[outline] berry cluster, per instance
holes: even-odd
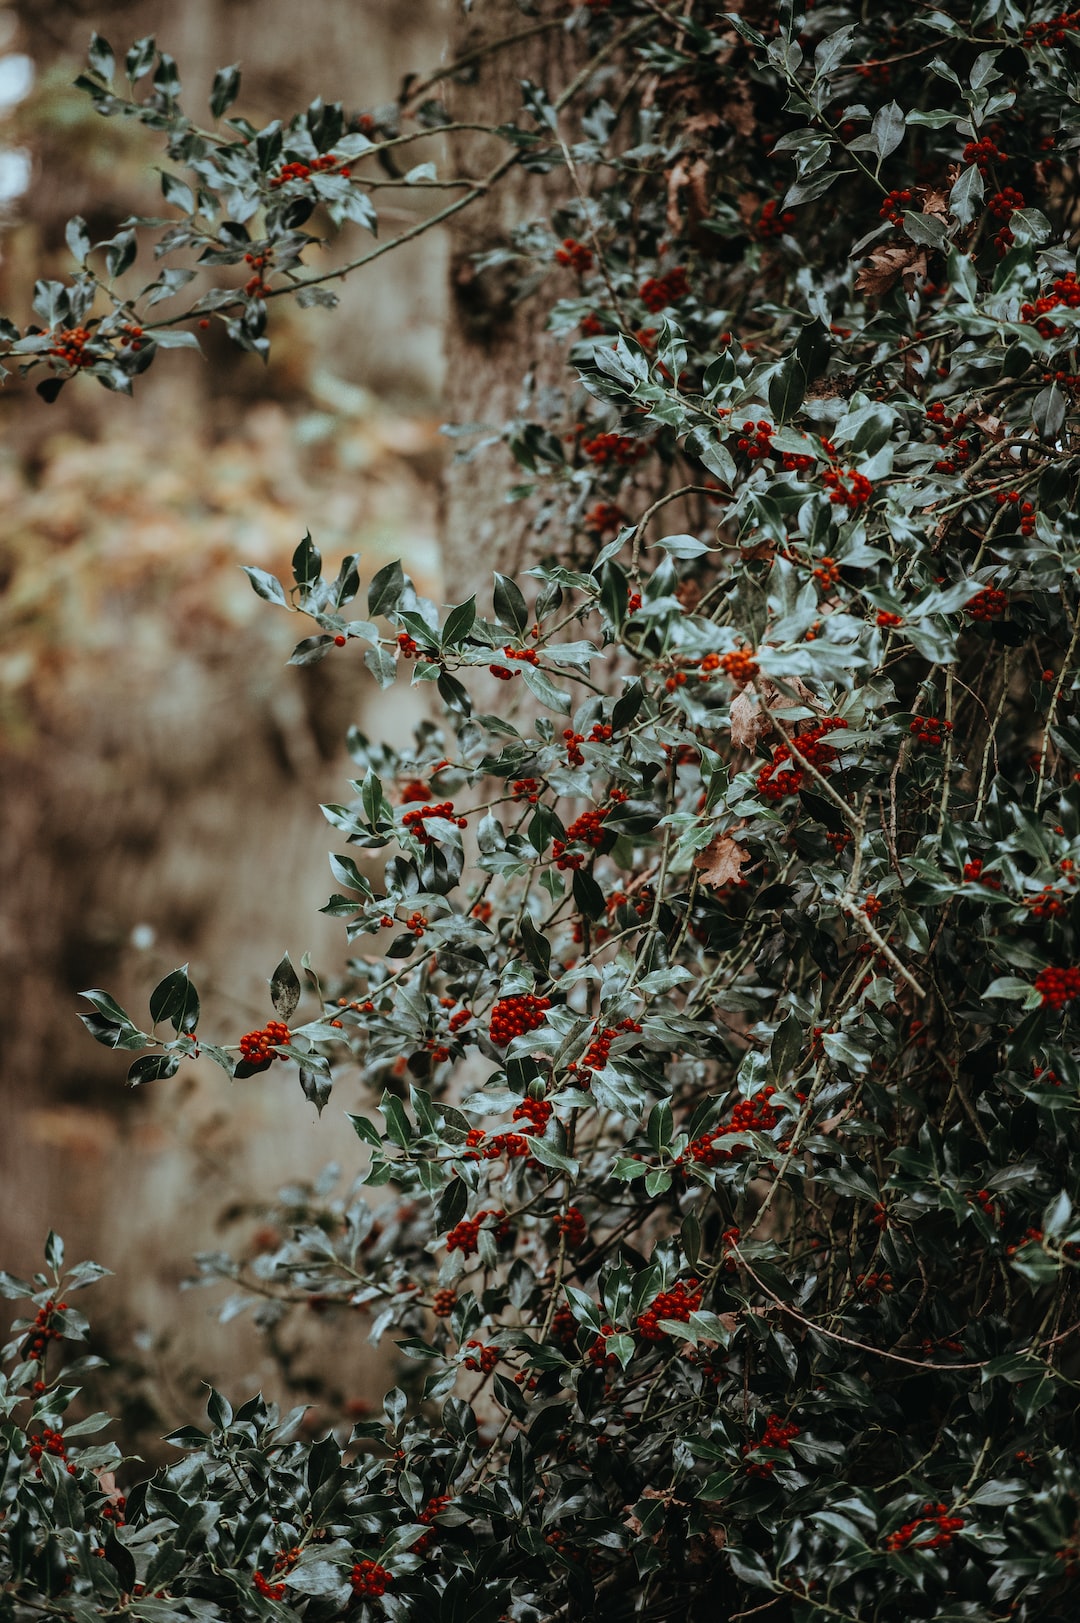
[[[608,534],[613,535],[628,522],[626,514],[615,503],[601,502],[594,505],[584,517],[583,524],[585,531],[601,539]]]
[[[530,1124],[521,1131],[543,1134],[552,1115],[552,1105],[549,1100],[525,1097],[515,1108],[512,1114],[513,1121],[524,1121]]]
[[[795,224],[795,215],[791,210],[779,211],[779,204],[774,200],[769,200],[763,206],[754,230],[755,237],[762,241],[778,238]]]
[[[1035,1227],[1028,1227],[1019,1241],[1008,1245],[1006,1249],[1006,1255],[1012,1257],[1025,1246],[1031,1244],[1041,1244],[1044,1238],[1043,1230]]]
[[[621,890],[614,891],[606,903],[608,911],[614,912],[623,906],[631,906],[638,917],[645,917],[652,909],[655,899],[655,892],[651,886],[643,885],[634,897]]]
[[[272,1583],[260,1572],[256,1571],[253,1576],[253,1587],[260,1595],[267,1599],[279,1601],[284,1598],[287,1586],[283,1583]]]
[[[111,1501],[107,1502],[100,1508],[99,1515],[105,1521],[112,1522],[115,1527],[122,1527],[126,1525],[123,1515],[127,1503],[125,1495],[117,1494]]]
[[[503,655],[511,661],[524,662],[535,666],[539,665],[539,656],[535,648],[527,648],[519,650],[508,645],[503,648]]]
[[[1061,917],[1066,914],[1068,905],[1066,895],[1055,887],[1047,885],[1036,895],[1028,899],[1025,904],[1034,916],[1039,919]]]
[[[681,1163],[686,1155],[699,1164],[710,1167],[718,1165],[746,1152],[742,1146],[724,1147],[719,1141],[728,1136],[752,1131],[765,1132],[776,1126],[780,1115],[770,1102],[776,1090],[772,1085],[768,1085],[749,1098],[739,1100],[734,1106],[730,1120],[690,1142],[683,1156],[677,1157],[677,1164]]]
[[[1034,983],[1035,988],[1041,995],[1042,1006],[1060,1009],[1067,1003],[1080,997],[1080,968],[1048,966],[1039,972]]]
[[[264,279],[263,272],[269,261],[269,257],[265,254],[256,254],[249,253],[244,256],[245,262],[252,266],[254,273],[244,285],[244,293],[251,297],[263,297],[268,289],[268,285]]]
[[[550,1335],[565,1348],[571,1346],[575,1341],[577,1330],[577,1322],[569,1306],[563,1305],[557,1309],[552,1319],[550,1330]]]
[[[1005,611],[1008,605],[1008,598],[1006,593],[996,588],[985,588],[968,602],[967,611],[973,620],[986,622],[1000,617]]]
[[[587,1237],[587,1226],[584,1216],[576,1206],[570,1206],[564,1214],[557,1215],[554,1221],[555,1231],[564,1237],[568,1249],[576,1249],[583,1245]]]
[[[840,578],[840,567],[835,558],[824,554],[812,571],[813,576],[822,588],[828,589],[836,585]]]
[[[985,136],[977,141],[968,142],[963,149],[963,162],[969,165],[974,164],[985,179],[991,164],[995,162],[1008,163],[1008,155],[1000,150],[989,136]]]
[[[85,353],[85,347],[92,336],[89,329],[82,325],[62,330],[56,334],[56,342],[48,349],[46,353],[57,358],[73,370],[91,364],[92,357]]]
[[[995,1202],[989,1190],[982,1188],[971,1193],[969,1197],[972,1201],[978,1204],[984,1213],[996,1226],[1000,1226],[1004,1220],[1004,1210],[1002,1206]]]
[[[418,1515],[417,1520],[424,1525],[431,1527],[438,1515],[451,1503],[450,1495],[437,1495],[430,1498],[425,1508]],[[421,1537],[412,1548],[414,1554],[423,1554],[429,1548],[434,1537],[434,1532],[429,1532]]]
[[[404,632],[400,632],[397,637],[397,644],[402,657],[409,659],[417,658],[420,652],[419,646],[411,636]]]
[[[988,210],[991,217],[1001,222],[993,240],[999,256],[1004,256],[1015,243],[1015,236],[1008,223],[1014,211],[1025,207],[1025,200],[1022,194],[1014,188],[1006,186],[988,200]]]
[[[857,1294],[869,1303],[877,1302],[882,1295],[894,1294],[895,1285],[889,1272],[877,1272],[861,1273],[856,1276],[855,1287]]]
[[[591,312],[582,319],[580,326],[582,333],[589,338],[601,335],[605,330],[603,321],[596,312]]]
[[[478,1236],[484,1220],[489,1217],[496,1219],[495,1235],[500,1239],[507,1230],[507,1226],[504,1221],[505,1212],[500,1210],[481,1210],[473,1219],[463,1219],[448,1232],[445,1248],[449,1251],[459,1250],[466,1257],[475,1254],[478,1248]]]
[[[510,1159],[523,1158],[530,1153],[529,1139],[520,1133],[497,1134],[485,1143],[486,1135],[483,1129],[473,1128],[467,1134],[465,1159],[477,1160],[481,1159],[494,1160],[505,1154]]]
[[[642,1025],[627,1017],[616,1026],[600,1028],[598,1024],[594,1029],[596,1034],[588,1049],[578,1063],[582,1069],[599,1070],[606,1066],[612,1044],[620,1033],[641,1033]]]
[[[828,776],[831,764],[836,758],[835,748],[821,741],[827,734],[838,729],[846,729],[848,723],[840,718],[827,718],[804,732],[789,746],[785,744],[774,747],[771,761],[762,768],[756,779],[757,790],[766,800],[777,802],[800,791],[804,775],[800,764],[785,768],[784,763],[791,760],[809,763],[823,776]]]
[[[457,1300],[455,1289],[449,1287],[439,1289],[435,1292],[432,1305],[432,1310],[435,1316],[441,1318],[449,1318],[456,1304]]]
[[[1048,313],[1060,307],[1077,308],[1080,304],[1080,285],[1077,281],[1075,273],[1071,271],[1052,283],[1052,294],[1041,296],[1032,302],[1026,302],[1021,305],[1020,314],[1021,321],[1034,325],[1042,337],[1050,339],[1064,336],[1065,329],[1048,320]]]
[[[350,1582],[354,1598],[380,1598],[393,1583],[392,1574],[386,1569],[370,1559],[363,1559],[352,1567]]]
[[[566,728],[563,733],[567,756],[567,762],[569,766],[579,766],[584,764],[584,757],[579,747],[584,740],[584,735],[578,734],[571,728]]]
[[[978,883],[987,888],[998,892],[1001,888],[1001,881],[996,875],[983,873],[984,860],[978,856],[965,862],[963,869],[963,879],[965,883]]]
[[[675,267],[659,278],[650,277],[639,287],[639,295],[648,310],[652,313],[657,313],[668,306],[689,295],[690,290],[685,267]]]
[[[855,512],[867,503],[873,494],[873,486],[867,477],[855,470],[827,469],[822,476],[822,482],[830,491],[830,502],[835,505],[844,506],[851,512]]]
[[[1060,47],[1065,44],[1066,33],[1080,31],[1080,9],[1069,12],[1062,12],[1050,20],[1029,24],[1025,29],[1022,44],[1029,49],[1041,45],[1051,47]]]
[[[582,451],[588,459],[600,465],[612,464],[625,467],[632,466],[648,454],[649,448],[645,442],[626,435],[605,431],[597,434],[591,438],[582,442]]]
[[[701,1306],[702,1296],[702,1287],[697,1279],[693,1278],[684,1283],[680,1281],[671,1290],[659,1293],[649,1308],[637,1318],[636,1327],[644,1340],[656,1342],[663,1340],[667,1333],[660,1328],[660,1320],[671,1320],[687,1324],[691,1314]]]
[[[601,1328],[587,1354],[589,1362],[601,1369],[614,1367],[617,1361],[616,1355],[607,1352],[607,1341],[615,1332],[614,1327],[605,1323]]]
[[[483,1344],[479,1340],[471,1339],[465,1344],[468,1349],[475,1349],[464,1360],[464,1368],[474,1371],[480,1371],[487,1374],[494,1370],[500,1359],[500,1352],[497,1347]]]
[[[969,462],[971,454],[971,441],[963,435],[967,422],[967,414],[959,411],[952,418],[947,414],[941,402],[935,402],[928,408],[927,415],[928,423],[937,434],[942,448],[949,448],[949,457],[935,463],[936,472],[954,473]]]
[[[785,1421],[775,1414],[767,1416],[764,1433],[757,1443],[748,1442],[742,1445],[742,1455],[746,1456],[754,1454],[760,1449],[771,1448],[788,1452],[791,1440],[799,1435],[801,1429],[791,1421]],[[764,1478],[772,1475],[775,1469],[775,1462],[768,1460],[754,1460],[746,1465],[746,1473],[751,1476]]]
[[[458,827],[464,829],[467,825],[467,818],[457,815],[452,801],[419,805],[404,813],[402,820],[403,828],[410,831],[421,845],[430,845],[434,838],[426,829],[424,825],[426,819],[437,818],[455,822]]]
[[[1035,531],[1036,514],[1035,505],[1028,501],[1022,502],[1019,491],[1013,490],[1008,492],[998,492],[995,499],[998,505],[1012,504],[1017,506],[1020,514],[1020,530],[1023,535],[1031,535]]]
[[[751,461],[763,459],[772,453],[771,439],[775,429],[766,419],[755,422],[748,420],[742,424],[742,431],[737,440],[737,448]]]
[[[943,741],[943,735],[953,731],[952,721],[915,715],[908,730],[920,743],[932,747],[941,748]]]
[[[140,325],[132,323],[123,326],[119,343],[122,348],[130,346],[133,352],[139,352],[143,347],[144,330]]]
[[[512,781],[511,789],[512,799],[524,799],[535,805],[539,799],[539,792],[541,787],[540,780],[533,778],[527,778]]]
[[[742,687],[754,681],[760,671],[753,650],[739,649],[720,656],[718,661],[719,667],[733,684]]]
[[[250,1064],[259,1064],[272,1061],[279,1057],[275,1051],[276,1046],[288,1044],[290,1033],[287,1023],[271,1020],[264,1029],[250,1032],[241,1037],[239,1045],[242,1058]]]
[[[879,212],[881,217],[889,220],[891,224],[898,228],[903,225],[903,211],[909,207],[913,199],[913,195],[909,188],[890,190],[882,202]]]
[[[593,267],[594,255],[590,248],[572,238],[566,238],[555,254],[556,263],[569,268],[579,275],[583,275]]]
[[[329,153],[317,156],[309,163],[297,160],[286,162],[281,168],[278,174],[269,181],[269,186],[273,189],[278,189],[292,182],[306,182],[312,174],[335,170],[344,178],[350,178],[351,170],[337,156]]]
[[[62,1433],[45,1425],[41,1433],[29,1433],[27,1454],[28,1458],[37,1462],[47,1453],[65,1464],[69,1475],[76,1475],[75,1464],[69,1463]],[[41,1466],[37,1465],[37,1475],[41,1476]]]
[[[605,832],[603,826],[605,818],[615,809],[613,804],[585,812],[566,829],[566,840],[553,840],[553,855],[557,868],[576,870],[582,865],[585,853],[568,852],[568,846],[575,844],[586,846],[598,851],[603,844]],[[589,742],[607,742],[613,730],[609,727],[594,727]],[[615,789],[611,791],[611,799],[616,804],[626,800],[626,791]],[[575,742],[573,747],[576,752],[577,743],[584,741],[580,735],[574,735]],[[607,739],[598,735],[606,732]]]
[[[945,1547],[951,1543],[957,1531],[964,1526],[963,1518],[951,1515],[944,1503],[925,1503],[920,1515],[887,1536],[884,1542],[885,1549],[890,1552],[900,1551],[910,1546],[921,1532],[935,1526],[938,1531],[928,1538],[919,1537],[916,1548],[935,1549]]]
[[[876,616],[876,626],[886,629],[896,628],[903,624],[903,616],[894,612],[881,609]]]
[[[51,1326],[49,1321],[54,1312],[63,1312],[68,1307],[66,1302],[55,1303],[51,1298],[37,1311],[26,1341],[21,1350],[21,1357],[36,1362],[45,1359],[48,1340],[62,1340],[62,1332]]]
[[[506,1046],[516,1037],[536,1029],[544,1023],[546,1012],[551,1006],[550,998],[527,994],[519,994],[499,999],[492,1008],[489,1032],[492,1042],[497,1046]]]
[[[603,822],[613,808],[609,806],[601,806],[582,814],[569,825],[566,831],[567,838],[566,843],[577,843],[586,845],[594,849],[599,849],[603,842],[604,837]]]

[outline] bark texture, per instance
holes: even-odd
[[[514,169],[455,220],[450,253],[450,306],[446,343],[447,418],[454,424],[486,424],[497,430],[524,410],[537,392],[559,388],[564,377],[563,350],[544,334],[549,297],[523,294],[514,264],[477,271],[473,256],[510,243],[513,227],[533,219],[548,219],[553,206],[573,192],[567,170],[560,166],[545,175]],[[503,49],[483,55],[446,90],[445,99],[455,121],[517,122],[522,110],[521,80],[557,87],[567,84],[585,60],[578,34],[565,29],[566,8],[549,2],[525,14],[514,0],[491,0],[461,20],[453,47],[456,59],[513,35],[524,35]],[[537,547],[530,508],[506,504],[506,490],[515,483],[515,464],[505,447],[490,447],[471,460],[452,463],[446,476],[443,526],[444,570],[448,598],[456,602],[476,588],[486,592],[494,569],[513,574],[531,561]],[[452,146],[456,173],[482,176],[506,153],[506,143],[472,133],[455,136]]]

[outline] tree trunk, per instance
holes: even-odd
[[[562,165],[545,175],[514,169],[455,219],[450,258],[450,306],[446,344],[446,402],[449,421],[455,425],[484,424],[496,432],[524,411],[529,394],[560,385],[564,368],[563,349],[544,334],[549,300],[534,293],[520,299],[515,263],[478,270],[473,257],[510,244],[513,228],[532,219],[546,220],[571,184]],[[476,16],[466,15],[453,46],[456,59],[503,38],[521,35],[504,49],[479,57],[467,83],[454,83],[445,99],[454,120],[509,123],[521,120],[523,79],[541,86],[566,86],[584,59],[578,33],[568,32],[555,6],[547,3],[531,18],[512,0],[493,0]],[[489,583],[493,569],[512,574],[531,562],[536,549],[531,508],[506,504],[506,491],[514,482],[514,463],[506,448],[487,447],[473,460],[452,462],[446,478],[443,523],[444,571],[448,598],[454,601]],[[505,142],[470,132],[452,139],[452,172],[482,177],[506,154]]]

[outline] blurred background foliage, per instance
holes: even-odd
[[[215,1029],[246,1031],[268,1015],[264,968],[286,948],[332,971],[343,951],[339,928],[316,912],[332,889],[317,801],[341,799],[347,725],[369,725],[373,691],[352,659],[331,660],[311,671],[285,667],[295,627],[264,611],[239,570],[241,561],[279,571],[308,526],[328,560],[359,549],[368,568],[400,555],[423,590],[438,594],[437,519],[447,246],[434,232],[343,285],[337,311],[289,312],[277,324],[270,366],[223,346],[177,356],[140,382],[133,402],[75,386],[51,408],[15,380],[0,393],[0,965],[9,997],[0,1066],[3,1265],[29,1272],[50,1224],[115,1271],[99,1350],[123,1367],[131,1443],[152,1454],[157,1436],[202,1412],[203,1381],[280,1392],[283,1367],[246,1325],[218,1326],[208,1297],[177,1295],[194,1255],[247,1223],[252,1247],[267,1243],[256,1209],[285,1180],[310,1178],[339,1152],[355,1161],[334,1108],[318,1123],[311,1105],[258,1078],[225,1095],[221,1079],[193,1068],[168,1092],[125,1093],[110,1054],[88,1041],[75,1016],[78,990],[105,983],[137,1007],[159,976],[184,961],[206,990]],[[35,279],[69,269],[63,225],[75,213],[106,234],[128,213],[158,208],[157,153],[145,131],[99,118],[72,85],[93,29],[120,47],[151,33],[180,61],[189,105],[204,105],[214,68],[239,59],[244,75],[239,111],[257,123],[303,107],[318,94],[360,112],[393,101],[403,74],[441,61],[450,11],[444,0],[259,0],[157,0],[28,0],[0,11],[0,309],[24,317]],[[281,1350],[294,1383],[331,1407],[359,1403],[380,1378],[360,1327],[338,1344],[333,1389],[322,1387],[309,1331]],[[402,697],[379,698],[378,729],[408,725]],[[396,232],[414,218],[396,192],[384,228]]]

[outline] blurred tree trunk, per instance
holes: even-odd
[[[546,175],[515,168],[455,220],[450,259],[450,308],[446,342],[447,414],[451,424],[485,424],[497,431],[520,413],[528,394],[560,386],[564,376],[564,350],[544,333],[550,298],[522,295],[515,263],[478,270],[473,256],[510,243],[513,227],[532,219],[548,220],[552,207],[569,194],[570,182],[561,164]],[[490,0],[474,13],[459,15],[453,50],[455,60],[515,35],[512,44],[478,57],[466,81],[450,82],[444,97],[454,120],[496,123],[520,121],[523,79],[556,90],[568,84],[585,59],[579,33],[566,31],[566,9],[550,1],[527,13],[513,0]],[[506,505],[506,490],[516,481],[510,452],[491,446],[474,460],[451,463],[446,479],[443,534],[446,592],[455,602],[474,589],[484,590],[494,569],[512,574],[532,561],[532,514],[527,506]],[[505,142],[468,132],[451,141],[451,172],[482,177],[506,154]]]

